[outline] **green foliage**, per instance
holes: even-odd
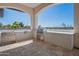
[[[1,23],[0,24],[0,29],[17,29],[25,27],[24,26],[24,24],[23,23],[18,21],[14,21],[12,24],[4,25]]]
[[[0,24],[0,28],[2,28],[3,24],[1,22]]]
[[[24,24],[21,22],[19,23],[20,27],[24,27]]]
[[[20,22],[16,21],[12,23],[11,28],[13,29],[17,29],[25,26],[24,25],[22,22]]]

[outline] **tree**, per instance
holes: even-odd
[[[6,25],[7,28],[10,29],[11,29],[11,24]]]
[[[14,22],[13,22],[11,27],[12,29],[16,29],[24,27],[24,24],[22,22],[16,21]]]
[[[20,27],[19,23],[20,22],[17,21],[13,22],[13,23],[11,27],[12,29],[16,29]]]
[[[20,27],[24,27],[24,24],[21,22],[19,23]]]
[[[1,22],[0,24],[0,28],[2,28],[3,24]]]

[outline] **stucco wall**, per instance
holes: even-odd
[[[30,32],[17,32],[16,35],[16,41],[20,41],[27,40],[32,38],[32,33]]]
[[[1,43],[13,41],[15,41],[15,33],[13,32],[2,32],[1,35]]]
[[[21,41],[28,40],[32,38],[32,33],[30,32],[2,32],[0,35],[0,43],[1,45],[5,45],[11,43],[15,43]]]
[[[69,34],[61,33],[55,33],[49,32],[45,32],[44,35],[44,40],[49,43],[52,44],[59,45],[57,46],[63,47],[69,49],[73,49],[73,42],[74,38],[73,40],[73,34]]]
[[[74,42],[76,42],[74,44],[76,48],[79,48],[79,3],[74,3],[74,26],[75,38]]]
[[[77,48],[79,48],[79,33],[75,33],[75,37],[73,38],[75,38],[74,42],[74,46]]]

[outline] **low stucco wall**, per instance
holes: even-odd
[[[31,31],[27,31],[23,32],[1,32],[0,35],[0,44],[4,45],[10,43],[15,43],[21,41],[28,40],[32,38],[32,34]]]
[[[20,32],[17,32],[16,35],[16,41],[18,41],[27,40],[32,38],[32,32],[22,32],[24,33]]]
[[[48,42],[48,43],[57,45],[61,47],[63,47],[69,49],[73,49],[74,45],[73,40],[74,42],[73,35],[74,34],[63,33],[59,33],[49,32],[45,32],[44,35],[44,41]]]

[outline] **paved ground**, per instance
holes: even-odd
[[[27,45],[25,45],[21,47],[15,48],[7,51],[1,52],[0,51],[0,56],[74,56],[72,55],[76,56],[74,55],[79,55],[79,49],[75,49],[75,48],[72,50],[68,50],[54,45],[50,45],[47,43],[40,41],[34,41],[34,42]]]

